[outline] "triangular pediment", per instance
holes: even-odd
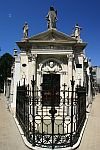
[[[43,32],[31,37],[28,39],[30,42],[35,41],[59,41],[72,42],[76,42],[77,40],[68,35],[63,33],[59,31],[54,29],[50,29],[50,30]]]

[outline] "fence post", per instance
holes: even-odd
[[[28,140],[29,138],[29,85],[28,83],[27,89],[27,93],[28,97],[26,99],[26,132]]]
[[[24,77],[24,81],[23,94],[24,95],[23,99],[24,105],[23,103],[24,107],[24,117],[23,115],[24,119],[23,117],[24,127],[24,134],[26,137],[26,127],[25,114],[26,114],[25,109],[25,105],[26,97],[25,84],[25,79]]]
[[[34,75],[33,75],[32,88],[32,102],[33,110],[32,108],[33,112],[33,140],[32,145],[35,146],[35,108],[34,95]]]
[[[74,89],[74,82],[75,82],[73,78],[73,75],[72,77],[71,84],[72,88],[71,101],[71,129],[70,140],[70,144],[72,148],[73,145],[73,103]]]
[[[65,112],[65,87],[67,86],[64,82],[63,88],[64,86],[63,95],[64,99],[63,100],[63,135],[64,133],[64,128],[65,118],[65,114],[64,116]]]

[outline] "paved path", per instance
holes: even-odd
[[[4,98],[3,94],[0,94],[0,150],[28,150],[30,149],[26,147],[25,144],[24,144],[19,132],[14,120],[11,114],[7,108],[5,97]]]
[[[91,113],[90,113],[86,128],[84,132],[83,138],[79,147],[77,150],[99,150],[100,148],[100,94],[98,94],[94,100],[92,106]]]

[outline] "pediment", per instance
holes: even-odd
[[[54,29],[50,29],[50,30],[43,32],[32,37],[31,37],[28,39],[30,42],[35,41],[59,41],[72,42],[76,42],[77,40],[68,35],[63,33],[59,31]]]

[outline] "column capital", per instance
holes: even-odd
[[[30,62],[35,61],[36,61],[37,55],[38,54],[34,54],[30,53],[28,55],[28,59]]]
[[[67,55],[68,61],[73,61],[74,55],[75,54],[69,54]]]

